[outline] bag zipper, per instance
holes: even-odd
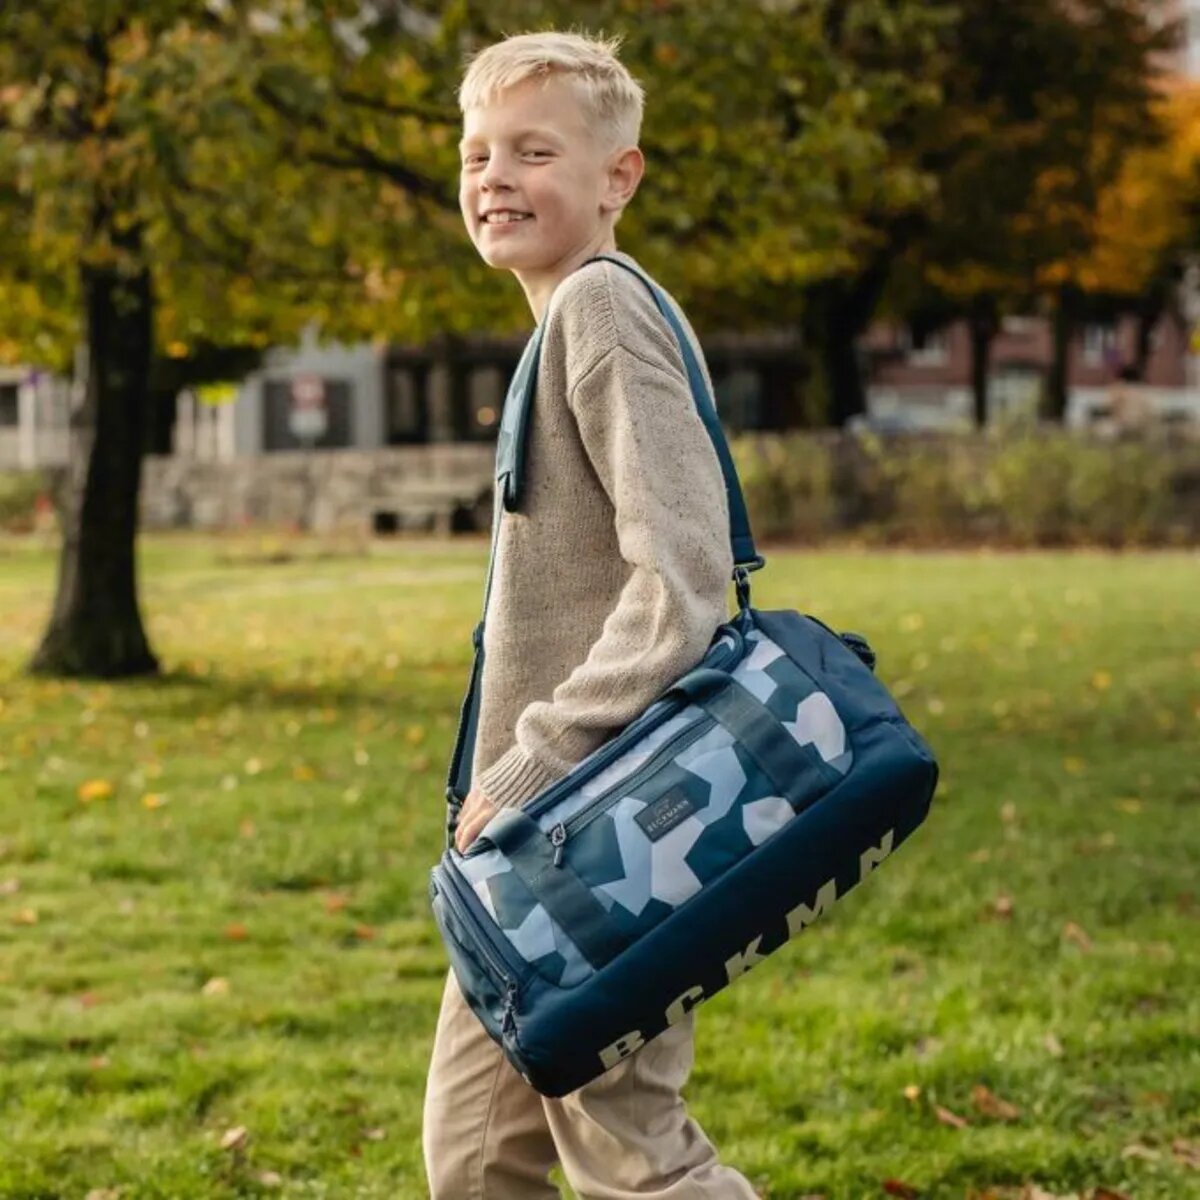
[[[578,766],[569,774],[546,790],[538,799],[523,806],[529,816],[536,818],[551,808],[564,796],[586,783],[632,746],[632,743],[681,711],[692,702],[685,698],[678,698],[668,703],[663,712],[651,715],[649,709],[631,723],[619,734],[596,751],[585,767]],[[735,617],[721,629],[718,641],[728,635],[733,638],[734,645],[708,663],[703,659],[697,666],[706,666],[712,669],[723,669],[733,665],[744,656],[745,642],[739,623],[739,618]]]
[[[599,816],[617,799],[628,794],[662,767],[665,758],[674,755],[698,739],[715,725],[715,718],[703,715],[670,738],[652,754],[651,758],[623,780],[593,799],[589,805],[565,821],[557,823],[549,832],[550,839],[555,848],[554,865],[561,866],[564,846],[567,840]]]
[[[443,866],[440,871],[440,882],[435,876],[435,885],[445,898],[463,926],[477,935],[471,940],[480,950],[497,982],[502,985],[507,993],[511,992],[515,995],[517,985],[511,974],[511,967],[500,948],[495,945],[493,937],[486,924],[491,919],[485,910],[481,917],[471,912],[468,903],[459,891],[460,886],[451,869]]]

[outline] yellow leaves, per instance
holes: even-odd
[[[77,793],[78,799],[83,803],[89,803],[110,798],[113,794],[113,786],[109,780],[97,778],[89,780],[79,786]]]
[[[954,1128],[963,1128],[969,1126],[969,1121],[941,1105],[934,1105],[934,1112],[939,1122],[950,1126]]]
[[[243,1126],[236,1126],[227,1130],[222,1137],[219,1144],[222,1150],[236,1153],[244,1149],[248,1143],[249,1139],[248,1130]]]
[[[38,923],[39,918],[37,909],[32,907],[24,907],[17,910],[12,917],[12,923],[16,925],[31,926]]]
[[[316,780],[318,776],[317,771],[311,766],[305,763],[298,763],[293,767],[292,774],[293,780],[297,782],[310,782]]]
[[[155,810],[164,806],[167,802],[167,797],[161,793],[146,793],[141,798],[141,802],[144,807],[149,810]]]
[[[996,1095],[985,1086],[977,1083],[972,1089],[971,1096],[973,1105],[981,1114],[1000,1120],[1009,1121],[1018,1119],[1020,1115],[1019,1109],[1014,1105]]]
[[[201,987],[201,994],[207,997],[219,997],[227,995],[230,989],[229,979],[223,977],[212,977]]]
[[[262,761],[256,757],[250,757],[244,764],[243,768],[245,773],[252,776],[259,774],[263,768]]]
[[[1073,943],[1085,952],[1090,951],[1092,944],[1091,940],[1084,930],[1074,921],[1067,921],[1064,925],[1062,932],[1064,939]]]
[[[408,743],[412,745],[417,745],[423,742],[426,736],[426,730],[424,726],[418,724],[416,725],[410,725],[405,732],[405,738]]]
[[[919,1085],[915,1084],[908,1084],[903,1090],[904,1098],[911,1103],[915,1103],[919,1098],[921,1094],[921,1089]]]

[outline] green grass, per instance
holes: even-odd
[[[50,605],[53,555],[29,543],[0,543],[0,1191],[4,1200],[179,1197],[421,1197],[420,1102],[445,959],[426,905],[427,870],[441,849],[441,792],[482,589],[487,544],[476,539],[376,545],[369,556],[260,565],[221,561],[222,541],[157,537],[142,545],[143,604],[165,678],[121,685],[31,680],[20,674]],[[1139,1200],[1200,1198],[1200,1171],[1183,1160],[1200,1152],[1200,824],[1200,559],[1196,555],[800,553],[778,550],[753,582],[756,605],[799,608],[870,636],[881,675],[939,754],[945,778],[927,824],[882,869],[785,950],[701,1009],[689,1106],[723,1153],[769,1197],[877,1198],[894,1178],[933,1198],[1015,1194],[1023,1182],[1065,1196],[1103,1186]],[[1015,1120],[986,1115],[972,1100],[979,1085],[1018,1108]],[[221,1149],[221,1138],[240,1125],[248,1134],[241,1149]],[[938,1106],[970,1122],[960,1129],[938,1118]]]

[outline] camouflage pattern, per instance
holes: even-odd
[[[648,733],[595,776],[535,818],[546,833],[562,822],[568,826],[561,860],[580,877],[623,930],[639,937],[793,819],[797,811],[732,735],[699,706],[691,704]],[[571,988],[594,973],[568,935],[533,897],[501,851],[489,845],[464,857],[452,851],[453,861],[515,951],[551,983]],[[800,746],[810,746],[837,774],[846,775],[853,757],[843,724],[827,695],[760,629],[747,632],[745,654],[730,674],[765,706]],[[653,841],[634,817],[665,794],[682,795],[691,811]],[[811,779],[797,781],[800,796],[807,803],[830,788],[829,774],[814,766]],[[665,747],[665,756],[650,773],[634,778],[639,769]]]

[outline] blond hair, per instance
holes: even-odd
[[[597,140],[610,150],[638,144],[644,105],[644,90],[615,55],[621,44],[621,37],[597,38],[574,32],[543,31],[513,35],[482,50],[471,59],[457,93],[461,112],[493,103],[501,92],[530,78],[565,77],[575,87]]]

